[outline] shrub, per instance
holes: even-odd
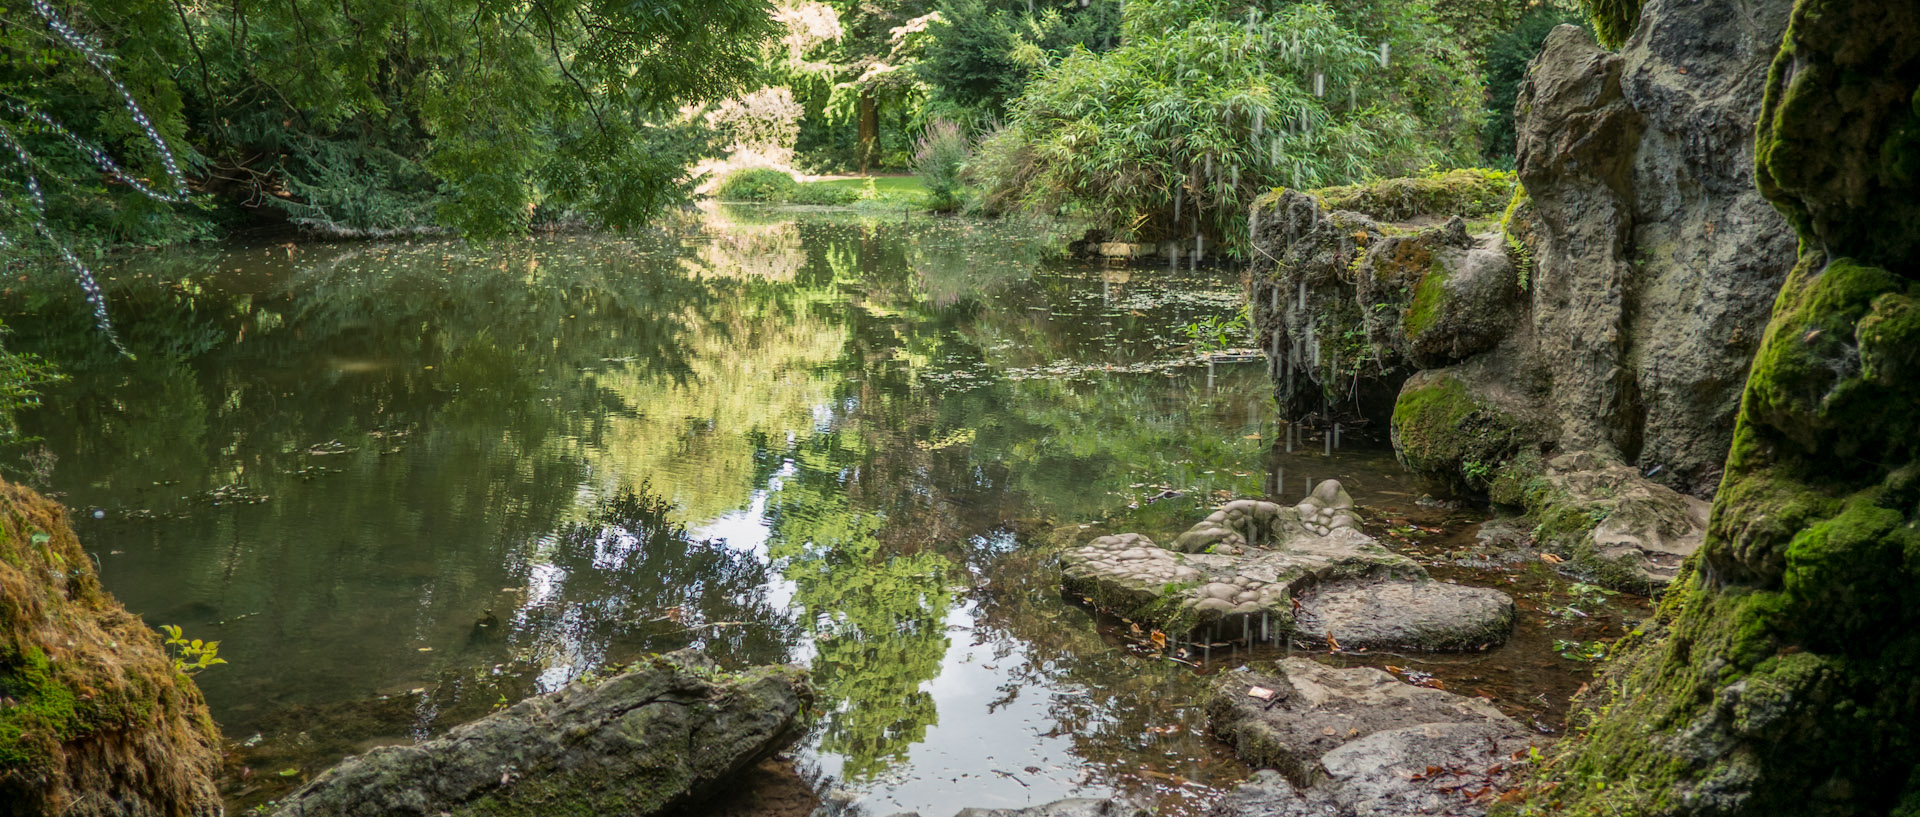
[[[913,171],[925,187],[930,198],[930,205],[937,210],[950,210],[955,207],[961,184],[961,173],[969,154],[969,140],[958,125],[950,121],[938,120],[929,125],[918,141],[913,163]]]
[[[797,186],[795,180],[786,172],[768,168],[752,168],[731,173],[716,189],[716,197],[722,200],[760,202],[784,202],[790,200]]]
[[[1275,187],[1314,188],[1415,171],[1432,163],[1468,163],[1475,151],[1483,104],[1472,58],[1426,18],[1429,4],[1344,0],[1336,5],[1289,3],[1270,13],[1209,0],[1136,0],[1125,5],[1125,44],[1101,55],[1079,49],[1038,76],[1016,103],[1009,125],[980,148],[987,210],[1015,204],[1042,211],[1077,206],[1115,234],[1146,240],[1186,238],[1197,233],[1235,248],[1245,241],[1251,200]]]

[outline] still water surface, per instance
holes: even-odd
[[[1135,649],[1061,596],[1041,543],[1123,527],[1161,536],[1188,525],[1221,496],[1300,491],[1308,479],[1343,477],[1363,503],[1405,501],[1408,491],[1386,451],[1282,453],[1262,365],[1162,366],[1190,355],[1181,325],[1238,312],[1244,287],[1234,270],[1095,265],[1058,259],[1059,240],[1033,225],[731,207],[709,209],[681,228],[648,237],[568,236],[489,244],[430,242],[276,246],[138,257],[113,271],[114,313],[137,361],[108,355],[58,278],[7,293],[14,345],[58,360],[73,375],[27,420],[46,445],[41,477],[73,509],[108,586],[135,613],[220,643],[228,663],[198,678],[237,756],[230,793],[239,805],[275,796],[350,751],[422,737],[615,661],[692,646],[733,665],[793,661],[811,665],[824,712],[798,754],[803,771],[871,814],[1017,805],[1120,792],[1183,811],[1247,772],[1207,736],[1195,698],[1206,682],[1190,668]]]

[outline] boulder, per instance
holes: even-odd
[[[1438,651],[1476,649],[1504,642],[1513,628],[1515,610],[1512,598],[1496,590],[1437,581],[1419,582],[1340,582],[1314,587],[1300,594],[1294,628],[1307,642],[1324,643],[1330,639],[1347,648],[1408,648]]]
[[[1283,410],[1293,417],[1326,410],[1326,394],[1353,397],[1370,419],[1401,412],[1431,382],[1407,379],[1417,371],[1459,369],[1486,361],[1483,376],[1465,377],[1469,400],[1488,405],[1506,405],[1506,393],[1521,398],[1527,423],[1505,452],[1464,447],[1402,451],[1434,491],[1484,493],[1486,476],[1457,477],[1462,469],[1498,472],[1506,460],[1487,455],[1584,451],[1655,474],[1654,481],[1700,497],[1719,484],[1745,371],[1754,358],[1774,296],[1795,259],[1795,234],[1754,185],[1755,123],[1761,110],[1768,65],[1780,42],[1789,0],[1697,0],[1663,5],[1619,54],[1603,50],[1580,28],[1563,27],[1552,33],[1516,96],[1518,190],[1498,223],[1470,231],[1441,220],[1484,215],[1485,200],[1439,200],[1459,209],[1401,222],[1411,212],[1395,196],[1288,192],[1261,198],[1251,214],[1254,318]],[[1896,183],[1830,171],[1823,145],[1872,139],[1845,112],[1902,100],[1898,81],[1881,83],[1819,101],[1835,111],[1766,144],[1761,181],[1790,189],[1822,190],[1837,201],[1868,202],[1865,192]],[[1890,129],[1883,156],[1905,156],[1920,140]],[[1831,231],[1841,223],[1812,205],[1788,211]],[[1372,409],[1380,389],[1400,389],[1399,408]],[[1897,179],[1906,164],[1889,159],[1872,170]],[[1878,234],[1902,236],[1892,205]],[[1416,188],[1403,181],[1374,183],[1383,191]],[[1908,246],[1889,238],[1894,259]]]
[[[281,802],[277,817],[373,817],[380,815],[520,815],[559,813],[650,815],[699,799],[720,781],[793,742],[804,731],[800,716],[812,698],[802,669],[782,666],[727,673],[699,654],[688,650],[641,661],[617,673],[581,680],[450,731],[446,736],[412,745],[382,747],[341,762]]]
[[[1362,775],[1366,764],[1350,755],[1336,756],[1333,767],[1325,761],[1336,749],[1376,733],[1439,724],[1476,726],[1498,741],[1525,737],[1525,730],[1484,700],[1406,684],[1383,671],[1365,667],[1335,669],[1305,658],[1287,658],[1270,665],[1223,672],[1215,680],[1207,709],[1211,729],[1252,766],[1277,769],[1295,786],[1311,787],[1325,780]],[[1431,741],[1420,732],[1381,742],[1393,745],[1394,757],[1414,757]],[[1254,694],[1262,689],[1272,697]]]
[[[61,506],[25,488],[0,482],[0,814],[82,817],[183,817],[220,814],[222,806],[213,778],[219,763],[219,736],[201,696],[189,678],[177,671],[156,633],[102,589],[92,561],[82,549]]]
[[[1525,492],[1526,509],[1536,522],[1536,543],[1570,560],[1566,564],[1583,578],[1617,589],[1650,595],[1666,587],[1677,574],[1684,560],[1704,543],[1711,504],[1649,480],[1629,466],[1599,466],[1591,457],[1564,455],[1548,462],[1543,473],[1531,480]]]

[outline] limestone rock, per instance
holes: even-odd
[[[1484,700],[1406,684],[1375,668],[1334,669],[1305,658],[1287,658],[1267,667],[1228,671],[1217,676],[1207,708],[1211,729],[1251,765],[1279,770],[1294,786],[1311,787],[1325,780],[1349,779],[1364,775],[1368,761],[1353,756],[1369,751],[1388,752],[1378,763],[1389,765],[1434,751],[1444,734],[1463,735],[1468,732],[1408,733],[1371,743],[1339,756],[1334,751],[1374,734],[1430,725],[1470,725],[1499,740],[1525,736],[1525,730]],[[1255,686],[1274,691],[1278,696],[1269,702],[1248,694]]]
[[[1407,815],[1449,815],[1453,817],[1477,817],[1487,812],[1485,806],[1474,801],[1466,791],[1508,779],[1511,754],[1529,746],[1529,740],[1506,724],[1484,723],[1433,723],[1376,732],[1329,751],[1320,761],[1321,780],[1309,789],[1298,789],[1276,770],[1262,770],[1221,800],[1211,812],[1211,817],[1403,817]],[[1444,770],[1436,775],[1427,773],[1435,767]]]
[[[1497,229],[1461,242],[1444,227],[1386,223],[1402,213],[1386,198],[1341,197],[1358,212],[1323,211],[1309,194],[1271,196],[1255,204],[1253,309],[1284,411],[1294,416],[1321,411],[1324,391],[1350,394],[1377,420],[1378,389],[1414,389],[1413,370],[1478,368],[1484,376],[1466,378],[1472,400],[1499,406],[1511,395],[1527,404],[1528,423],[1509,452],[1593,451],[1609,462],[1634,466],[1681,492],[1704,497],[1719,483],[1747,365],[1753,359],[1777,288],[1794,262],[1796,241],[1786,222],[1752,185],[1754,132],[1770,62],[1786,23],[1789,0],[1648,0],[1648,20],[1620,54],[1604,51],[1577,27],[1562,27],[1550,36],[1516,98],[1519,174],[1523,187]],[[1761,180],[1874,209],[1866,193],[1920,173],[1920,161],[1883,161],[1879,179],[1825,173],[1820,151],[1828,141],[1881,139],[1884,156],[1920,155],[1920,114],[1910,136],[1898,126],[1879,137],[1848,127],[1847,107],[1880,104],[1910,90],[1890,81],[1820,100],[1834,111],[1769,144],[1782,170]],[[1439,492],[1478,494],[1458,477],[1465,465],[1498,471],[1502,460],[1427,458],[1416,468]],[[1330,380],[1358,354],[1368,359],[1361,381]],[[1888,217],[1879,233],[1893,239],[1917,219]],[[1843,220],[1822,215],[1831,230]]]
[[[1239,554],[1247,547],[1284,548],[1290,542],[1312,536],[1326,536],[1336,528],[1358,529],[1358,523],[1352,499],[1337,480],[1325,480],[1307,497],[1291,508],[1260,500],[1235,500],[1227,503],[1176,539],[1172,549],[1189,553],[1207,553],[1228,547],[1227,553]]]
[[[220,814],[222,805],[212,777],[219,765],[219,737],[199,692],[187,677],[176,672],[156,632],[125,610],[102,587],[61,506],[27,489],[0,482],[0,814],[82,817],[183,817]]]
[[[772,666],[727,674],[691,650],[645,660],[612,677],[580,681],[450,731],[446,736],[414,745],[382,747],[345,760],[281,802],[277,817],[374,817],[378,815],[470,815],[543,813],[547,811],[639,815],[655,814],[704,795],[716,783],[790,743],[804,731],[798,716],[811,697],[802,669]]]
[[[1349,582],[1318,586],[1300,594],[1295,629],[1310,642],[1324,643],[1329,636],[1347,648],[1409,648],[1429,650],[1465,650],[1504,642],[1511,631],[1515,615],[1513,599],[1496,590],[1435,581],[1421,582]]]
[[[1573,568],[1595,582],[1618,589],[1648,594],[1664,588],[1676,575],[1682,562],[1703,544],[1711,506],[1707,502],[1678,492],[1645,478],[1631,467],[1616,465],[1601,467],[1589,457],[1565,455],[1548,462],[1546,472],[1534,480],[1526,498],[1529,512],[1537,522],[1536,536],[1540,544],[1569,558]]]

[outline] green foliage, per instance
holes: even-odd
[[[0,347],[0,448],[22,442],[18,418],[19,413],[39,405],[39,389],[64,377],[51,365],[33,354],[18,354]],[[4,335],[5,327],[0,325],[0,335]]]
[[[1245,340],[1248,329],[1248,314],[1243,308],[1230,317],[1211,315],[1185,325],[1180,329],[1192,343],[1195,350],[1202,353],[1229,348]]]
[[[1010,101],[1019,96],[1035,74],[1078,48],[1094,52],[1110,50],[1119,33],[1121,3],[1109,1],[1043,6],[1038,9],[1023,0],[945,0],[938,5],[942,20],[932,28],[933,39],[918,67],[919,76],[933,88],[929,107],[941,115],[969,124],[997,120],[1005,115]]]
[[[1510,27],[1489,39],[1480,57],[1487,90],[1487,116],[1481,137],[1481,155],[1486,162],[1499,166],[1511,167],[1516,159],[1515,105],[1519,87],[1530,61],[1538,55],[1547,36],[1557,25],[1572,24],[1591,27],[1582,15],[1547,4],[1530,10]]]
[[[752,168],[735,172],[727,177],[715,191],[716,197],[722,200],[760,202],[785,202],[792,196],[796,187],[796,181],[786,172],[769,168]]]
[[[189,157],[205,189],[233,202],[281,212],[294,223],[331,235],[373,236],[445,228],[474,236],[521,231],[537,218],[584,219],[614,227],[640,224],[689,192],[688,162],[706,147],[704,134],[681,121],[681,105],[721,99],[742,87],[774,26],[766,0],[648,0],[541,0],[513,7],[462,0],[400,3],[389,0],[350,0],[337,4],[256,4],[233,0],[181,5],[150,0],[94,0],[78,27],[98,37],[128,86],[147,106],[161,135],[196,152]],[[112,106],[85,83],[84,60],[57,55],[41,60],[37,42],[0,25],[0,96],[35,88],[35,106],[66,122],[99,122],[110,147],[138,133],[101,110]],[[103,223],[85,166],[53,166],[60,212],[83,224]],[[110,201],[107,210],[165,225],[126,201]]]
[[[1597,39],[1602,46],[1611,49],[1619,49],[1632,33],[1638,23],[1643,0],[1582,0]]]
[[[1277,186],[1307,188],[1355,182],[1381,174],[1402,174],[1436,162],[1463,162],[1472,150],[1481,104],[1474,70],[1466,54],[1425,17],[1425,3],[1287,3],[1270,12],[1203,0],[1144,0],[1126,5],[1124,44],[1102,55],[1078,49],[1039,75],[1013,107],[1010,126],[989,137],[978,173],[990,206],[1019,206],[1048,211],[1071,205],[1118,235],[1150,240],[1182,238],[1196,233],[1237,248],[1246,238],[1246,208],[1257,195]]]
[[[932,206],[938,210],[952,210],[957,203],[961,184],[961,172],[969,154],[969,140],[958,125],[949,121],[941,120],[930,124],[918,143],[913,166],[915,175],[925,187],[930,197]]]
[[[181,628],[175,625],[161,625],[160,629],[167,636],[163,643],[167,647],[175,672],[186,675],[193,675],[207,668],[229,662],[219,656],[219,641],[207,642],[200,639],[185,639]]]

